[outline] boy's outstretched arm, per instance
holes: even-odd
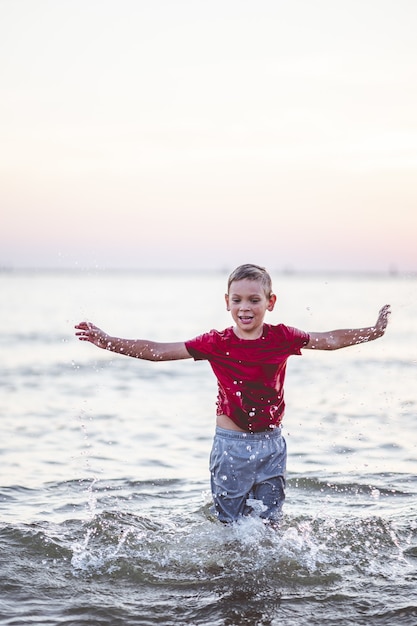
[[[327,350],[334,350],[374,340],[384,335],[388,322],[388,318],[390,314],[390,305],[385,305],[380,311],[376,322],[374,326],[354,329],[341,329],[324,332],[313,332],[309,333],[310,337],[309,343],[304,347],[308,349]]]
[[[152,361],[161,361],[185,359],[191,357],[186,348],[184,342],[167,343],[157,342],[146,340],[135,340],[112,337],[90,322],[81,322],[74,327],[77,329],[76,336],[82,341],[88,341],[100,348],[131,357]]]

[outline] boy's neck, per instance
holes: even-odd
[[[264,330],[264,324],[259,328],[252,330],[254,331],[249,331],[246,333],[242,332],[242,330],[235,325],[233,328],[234,333],[239,339],[248,340],[255,340],[261,338],[263,334]]]

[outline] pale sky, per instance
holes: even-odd
[[[264,263],[269,269],[417,271],[417,0],[0,0],[0,267],[35,267],[229,268],[243,262]]]

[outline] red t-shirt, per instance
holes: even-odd
[[[285,408],[283,388],[287,360],[290,355],[301,355],[300,349],[309,342],[309,335],[302,331],[282,324],[276,325],[264,324],[263,334],[261,338],[254,340],[246,340],[238,338],[231,327],[221,331],[212,330],[186,342],[186,349],[195,360],[208,360],[218,381],[217,415],[227,415],[238,427],[251,432],[257,432],[278,426],[282,420]]]

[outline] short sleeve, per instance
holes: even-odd
[[[215,351],[215,347],[217,344],[217,337],[218,333],[212,329],[211,331],[198,336],[185,342],[186,349],[194,360],[207,360]]]
[[[288,347],[288,353],[296,355],[301,355],[301,349],[305,347],[309,343],[310,337],[308,333],[299,329],[293,327],[282,325],[278,326],[283,334],[286,343]]]

